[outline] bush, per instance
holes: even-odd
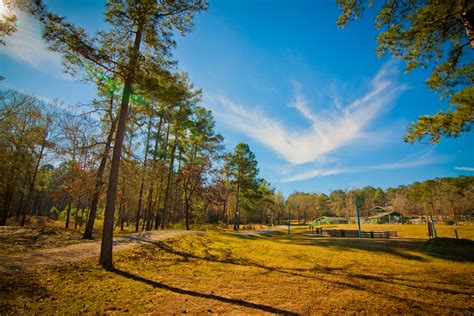
[[[55,207],[53,207],[50,211],[49,217],[54,220],[55,220],[63,219],[64,215],[63,217],[64,214],[61,214],[65,212],[65,210],[59,210]]]
[[[454,225],[455,221],[451,219],[449,219],[445,221],[445,224],[448,225]]]

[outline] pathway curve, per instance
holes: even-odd
[[[60,266],[94,257],[98,258],[100,253],[100,240],[54,248],[44,249],[33,251],[23,255],[0,256],[0,273],[15,273],[38,266]],[[151,231],[123,236],[114,237],[113,248],[114,253],[130,248],[134,246],[154,241],[159,241],[181,235],[194,234],[202,234],[202,232],[195,231],[175,230],[163,230],[159,231]]]

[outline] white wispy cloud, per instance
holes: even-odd
[[[62,59],[61,55],[48,49],[47,45],[41,36],[41,28],[40,23],[28,15],[22,12],[14,12],[17,16],[18,26],[17,31],[12,35],[5,38],[6,45],[2,45],[0,48],[0,54],[6,55],[15,60],[29,65],[37,70],[49,75],[63,79],[70,79],[72,78],[63,72],[62,71]]]
[[[389,163],[363,166],[358,166],[334,168],[314,168],[288,177],[281,180],[283,182],[292,182],[306,180],[317,177],[319,177],[339,174],[358,173],[377,170],[392,170],[413,168],[445,162],[451,159],[450,157],[442,156],[433,156],[431,150],[419,153],[418,153],[397,161]],[[472,168],[473,172],[474,168]]]
[[[314,113],[308,101],[297,91],[294,101],[289,106],[297,110],[310,124],[309,128],[302,129],[288,127],[280,120],[271,117],[262,111],[235,103],[222,96],[215,96],[207,100],[217,117],[230,126],[259,142],[277,154],[285,160],[293,164],[303,164],[313,162],[322,158],[327,154],[367,136],[366,129],[369,125],[381,112],[390,108],[395,98],[405,87],[397,83],[395,79],[397,71],[392,64],[386,64],[374,77],[363,95],[344,106],[328,106],[329,109],[320,114]]]
[[[455,167],[454,169],[458,170],[467,171],[473,171],[474,173],[474,168],[472,167]]]

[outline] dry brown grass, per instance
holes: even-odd
[[[472,314],[474,310],[473,241],[440,239],[429,242],[412,240],[362,240],[339,238],[315,238],[299,234],[289,237],[281,233],[270,237],[238,237],[225,233],[208,232],[203,236],[185,236],[161,242],[154,242],[117,255],[115,271],[107,272],[98,267],[94,260],[58,268],[43,268],[27,274],[2,276],[0,292],[1,305],[0,312],[19,313],[107,313],[243,313],[250,314],[273,313],[291,314],[295,313],[332,314],[363,312],[382,314],[401,313],[433,313],[437,314],[456,313]]]
[[[52,248],[83,242],[82,237],[82,232],[78,230],[53,227],[34,227],[2,226],[0,229],[0,255],[22,254],[39,249]]]
[[[73,229],[73,228],[66,229],[63,227],[64,223],[52,221],[47,224],[40,224],[36,222],[29,222],[25,227],[17,226],[0,226],[0,256],[9,255],[22,255],[40,249],[60,247],[89,241],[82,239],[84,228]],[[123,235],[127,235],[135,232],[131,226],[123,231],[116,229],[113,234],[117,236]],[[100,240],[102,234],[101,229],[96,228],[93,235],[96,240]]]

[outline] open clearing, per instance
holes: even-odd
[[[185,235],[162,241],[147,241],[142,245],[118,253],[115,257],[116,271],[105,271],[96,264],[96,258],[57,267],[39,267],[22,274],[2,274],[0,294],[1,304],[0,311],[10,313],[52,313],[56,312],[81,313],[109,312],[124,313],[276,313],[282,314],[367,312],[372,313],[459,313],[472,314],[474,310],[474,242],[469,240],[438,239],[430,241],[413,239],[367,240],[309,237],[298,233],[289,237],[281,233],[258,236],[251,235],[237,236],[227,233],[208,232],[203,235]]]

